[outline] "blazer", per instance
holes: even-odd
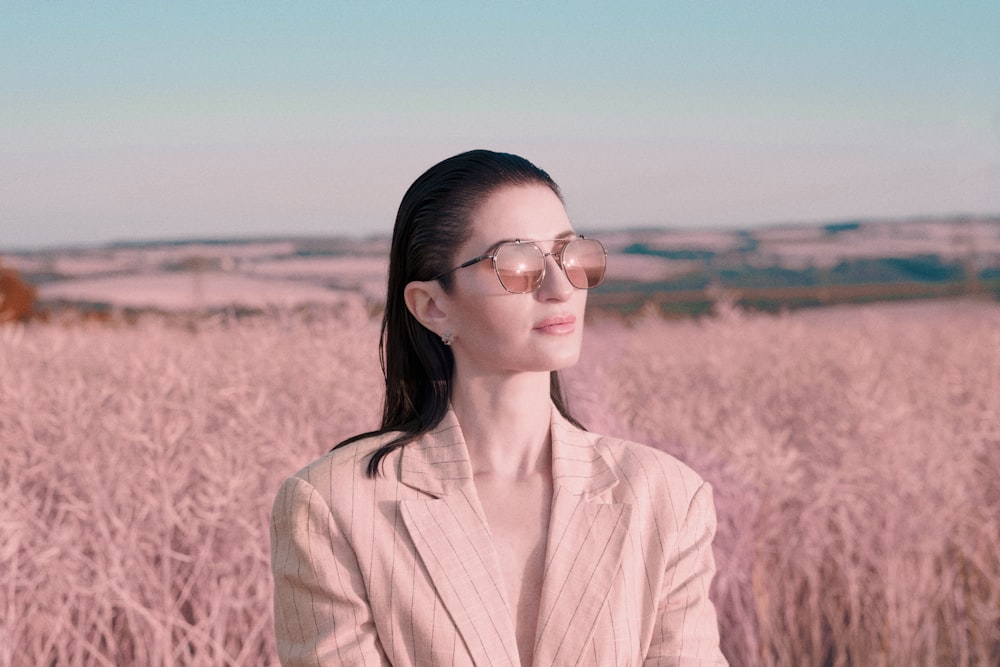
[[[451,410],[435,430],[393,452],[384,461],[383,474],[373,479],[364,475],[368,457],[387,437],[375,437],[336,449],[284,481],[274,502],[271,525],[275,626],[278,656],[284,666],[349,665],[520,665],[514,625],[506,600],[499,561],[475,488],[469,456],[457,418]],[[715,568],[711,545],[716,525],[711,487],[678,460],[653,448],[585,432],[571,425],[553,407],[551,429],[553,496],[534,657],[534,665],[723,665],[715,611],[708,594]]]

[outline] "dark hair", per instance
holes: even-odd
[[[408,310],[404,298],[404,288],[412,281],[429,280],[451,268],[457,249],[470,237],[472,217],[489,196],[503,187],[537,184],[546,186],[562,199],[558,186],[546,172],[519,156],[485,150],[473,150],[446,159],[427,170],[412,184],[403,197],[396,218],[390,252],[386,303],[382,323],[379,351],[386,392],[380,429],[354,436],[338,444],[335,449],[371,436],[394,432],[400,433],[372,453],[366,471],[371,478],[376,475],[385,456],[436,427],[446,414],[451,397],[454,357],[438,336],[421,325]],[[569,414],[556,371],[550,373],[550,396],[558,411],[576,426],[581,425]],[[452,286],[453,274],[446,274],[438,279],[446,291]]]

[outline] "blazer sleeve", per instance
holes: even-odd
[[[694,495],[670,552],[666,556],[666,570],[658,604],[658,617],[650,647],[646,655],[644,666],[708,667],[724,666],[728,664],[719,647],[719,629],[714,607],[709,597],[709,588],[715,573],[715,566],[712,545],[717,523],[711,486],[703,481]]]
[[[326,503],[314,487],[302,478],[293,477],[286,480],[279,489],[273,508],[271,520],[271,562],[274,584],[274,608],[277,651],[281,664],[286,667],[317,667],[322,665],[369,666],[389,665],[379,641],[355,552],[339,528]]]

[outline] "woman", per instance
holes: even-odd
[[[602,245],[574,234],[556,184],[545,172],[518,156],[479,150],[445,159],[418,178],[403,197],[394,228],[381,347],[387,389],[381,428],[346,441],[281,485],[271,518],[277,649],[284,665],[725,665],[718,647],[717,620],[707,592],[715,569],[711,547],[716,522],[710,486],[678,461],[652,448],[587,433],[566,410],[556,372],[575,363],[580,353],[587,290],[602,281],[607,257]]]

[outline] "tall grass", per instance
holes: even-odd
[[[584,361],[567,375],[573,409],[592,429],[641,440],[682,457],[715,485],[720,524],[716,547],[719,570],[714,589],[725,652],[734,665],[994,665],[1000,663],[1000,306],[959,303],[922,306],[849,308],[771,317],[728,311],[705,321],[667,322],[648,315],[629,322],[598,317],[589,324]],[[360,312],[318,316],[284,315],[239,321],[207,320],[188,327],[153,318],[130,326],[37,324],[0,327],[0,665],[273,665],[266,515],[279,481],[343,437],[376,425],[380,405],[376,323]]]

